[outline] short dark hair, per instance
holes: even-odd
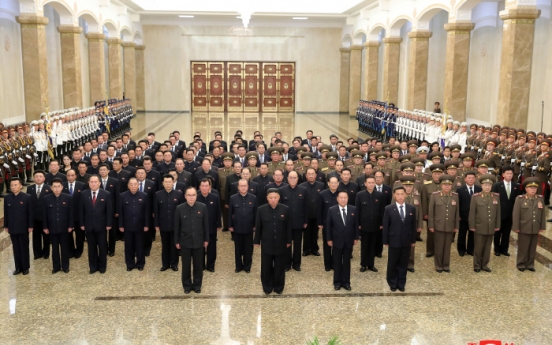
[[[339,190],[337,194],[337,196],[338,196],[343,193],[347,195],[347,198],[349,196],[348,193],[344,190]]]
[[[51,183],[50,185],[53,185],[55,183],[59,183],[61,185],[63,184],[62,180],[59,178],[54,178]]]
[[[11,183],[11,182],[15,181],[19,181],[20,184],[22,184],[22,180],[18,177],[12,177],[10,180],[10,185]]]
[[[166,178],[170,178],[173,182],[174,181],[174,177],[173,176],[169,174],[165,174],[164,176],[163,174],[163,180],[168,179]]]
[[[34,177],[36,174],[42,174],[45,178],[46,174],[44,170],[35,170],[33,174]]]
[[[507,166],[502,168],[502,173],[509,171],[512,171],[513,173],[513,168],[511,166]]]

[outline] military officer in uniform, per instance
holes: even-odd
[[[255,224],[258,205],[256,196],[248,192],[249,186],[248,181],[241,178],[238,182],[238,193],[231,196],[229,200],[228,217],[228,223],[229,229],[232,233],[235,250],[235,272],[239,274],[243,269],[246,273],[250,272],[252,264],[253,242],[253,233],[255,228]]]
[[[429,230],[429,210],[430,200],[433,193],[440,190],[440,176],[443,174],[444,166],[443,164],[432,164],[429,168],[431,172],[431,180],[424,182],[424,188],[422,194],[422,211],[424,220],[428,221],[428,226],[426,244],[426,257],[432,257],[434,254],[434,232]]]
[[[518,235],[518,241],[517,268],[522,272],[526,270],[533,272],[535,271],[534,264],[538,238],[539,233],[543,233],[546,228],[546,209],[543,196],[537,194],[539,182],[538,178],[532,177],[525,179],[523,183],[526,193],[525,195],[519,195],[516,199],[513,211],[513,219],[512,228]]]
[[[501,215],[500,212],[500,194],[491,192],[496,179],[492,174],[484,174],[478,178],[482,188],[482,192],[474,194],[470,205],[469,222],[469,229],[474,232],[474,271],[479,273],[482,269],[487,272],[492,272],[488,265],[490,260],[491,250],[491,245],[493,241],[495,232],[500,230]]]
[[[234,155],[231,153],[227,152],[223,154],[222,153],[223,167],[219,168],[218,172],[219,186],[219,192],[221,204],[222,216],[222,231],[228,231],[228,225],[227,227],[228,217],[228,208],[224,205],[226,205],[226,194],[227,190],[226,181],[227,177],[233,174],[232,161],[233,163]]]
[[[458,194],[452,191],[454,179],[449,175],[442,175],[439,177],[440,187],[440,191],[433,192],[430,198],[428,218],[428,228],[430,232],[434,233],[434,258],[435,268],[438,273],[446,272],[450,274],[450,251],[454,233],[458,232],[460,219],[459,210],[459,203]]]

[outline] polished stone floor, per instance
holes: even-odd
[[[127,272],[124,265],[123,242],[118,242],[115,257],[109,258],[107,273],[88,275],[86,252],[81,259],[71,259],[71,272],[51,275],[51,261],[43,259],[32,261],[29,276],[12,276],[14,266],[11,245],[4,248],[6,233],[0,235],[0,294],[0,344],[271,344],[302,344],[317,335],[324,343],[335,334],[346,344],[477,344],[484,339],[499,339],[510,344],[552,344],[552,330],[548,322],[552,311],[552,230],[550,225],[539,241],[536,273],[520,272],[515,268],[516,235],[512,235],[511,257],[491,257],[492,273],[473,273],[471,256],[459,257],[453,249],[450,274],[434,272],[432,259],[425,258],[425,242],[418,242],[415,273],[409,274],[405,293],[391,293],[385,281],[387,251],[376,262],[379,273],[359,273],[359,247],[355,248],[352,264],[351,291],[333,291],[332,272],[324,272],[322,257],[303,257],[302,272],[290,271],[286,276],[286,285],[283,295],[264,296],[260,283],[260,254],[255,249],[252,273],[233,273],[233,244],[228,233],[219,233],[219,253],[215,273],[205,272],[202,294],[183,295],[179,272],[160,272],[160,242],[158,237],[144,270]],[[265,136],[276,130],[282,131],[286,139],[309,129],[327,139],[332,132],[343,138],[358,135],[355,121],[347,115],[318,114],[276,115],[255,120],[247,120],[249,113],[235,118],[225,115],[215,119],[207,115],[200,121],[189,114],[139,114],[133,122],[133,137],[140,137],[147,131],[156,131],[158,140],[178,128],[187,142],[193,131],[201,131],[204,135],[218,129],[233,133],[238,125],[246,128],[246,133],[252,132],[255,127],[246,127],[250,121],[260,127]]]

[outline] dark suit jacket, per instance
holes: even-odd
[[[128,191],[128,181],[131,176],[130,172],[127,171],[123,169],[118,173],[113,170],[108,173],[108,176],[114,178],[118,180],[119,193],[122,193]]]
[[[150,217],[147,215],[151,214],[150,205],[146,193],[137,191],[134,195],[129,191],[128,191],[121,194],[117,206],[117,213],[119,216],[119,227],[123,227],[125,231],[136,232],[144,231],[144,227],[150,227]]]
[[[15,235],[28,234],[28,229],[33,227],[33,212],[36,212],[30,195],[22,192],[20,192],[16,197],[14,193],[5,194],[4,203],[4,228],[8,228],[9,233]]]
[[[177,206],[174,221],[174,233],[175,243],[179,243],[182,248],[197,249],[203,247],[203,242],[209,242],[209,228],[207,206],[197,201],[194,205],[192,210],[187,202],[185,202]]]
[[[94,207],[92,203],[92,194],[91,190],[86,190],[81,196],[80,213],[79,211],[80,223],[80,227],[84,226],[85,231],[96,232],[106,231],[106,227],[111,227],[113,223],[113,210],[114,208],[112,204],[110,193],[99,188]]]
[[[257,210],[258,205],[256,200],[256,196],[249,193],[244,197],[239,194],[235,194],[229,199],[228,220],[228,228],[234,228],[234,232],[240,234],[252,234],[255,226]]]
[[[70,195],[62,193],[57,197],[52,193],[44,197],[44,200],[43,229],[48,229],[51,234],[55,234],[68,233],[68,228],[74,228],[74,213],[72,208],[73,200]]]
[[[513,210],[516,198],[520,195],[525,194],[518,183],[511,182],[510,191],[510,198],[507,197],[507,194],[504,181],[500,181],[493,185],[492,192],[500,194],[501,220],[512,220],[513,214]]]
[[[42,186],[40,198],[37,198],[36,191],[37,191],[36,184],[31,186],[27,187],[27,194],[29,194],[31,198],[31,202],[33,209],[34,221],[42,221],[44,212],[43,205],[43,198],[47,195],[52,193],[50,186],[45,183]]]
[[[173,190],[168,193],[163,189],[155,193],[153,208],[154,219],[154,226],[160,228],[160,231],[174,231],[174,217],[176,210],[177,206],[185,201],[183,193],[177,190]]]
[[[217,195],[219,194],[209,193],[205,198],[200,191],[198,191],[197,202],[203,203],[207,207],[209,230],[209,235],[215,235],[217,232],[217,228],[222,228],[221,221],[221,216],[220,197]]]
[[[382,193],[384,197],[384,206],[386,206],[390,204],[393,196],[392,195],[392,190],[391,186],[384,184],[383,183],[382,192]],[[376,186],[376,192],[377,190],[377,184]]]
[[[362,231],[372,232],[379,231],[382,224],[386,204],[384,204],[383,195],[375,190],[370,194],[367,190],[363,190],[356,195],[355,207],[357,207],[359,216],[359,225]]]
[[[472,196],[469,193],[467,185],[463,185],[456,190],[459,198],[459,203],[460,209],[459,209],[461,221],[468,222],[470,209],[471,200]],[[473,186],[474,194],[482,191],[481,186],[475,185]],[[515,198],[514,201],[515,203]]]
[[[327,241],[333,241],[333,248],[352,248],[354,244],[354,241],[359,239],[358,213],[356,207],[351,205],[346,205],[346,213],[347,213],[344,226],[343,221],[341,207],[338,205],[330,207],[330,208],[326,218],[326,225],[324,229]]]
[[[48,173],[46,174],[45,183],[49,185],[51,185],[52,182],[54,178],[58,178],[62,180],[62,182],[66,181],[67,179],[65,175],[63,173],[59,172],[57,174],[53,175],[52,173]]]
[[[405,216],[404,223],[401,219],[399,211],[396,204],[393,204],[386,206],[384,214],[382,239],[384,244],[397,248],[404,247],[409,247],[416,242],[417,223],[416,218],[416,208],[412,205],[404,203],[405,207]]]
[[[74,186],[71,207],[72,205],[72,211],[74,214],[74,218],[73,216],[74,221],[78,223],[79,219],[78,215],[79,213],[79,207],[81,200],[81,194],[84,190],[88,189],[88,185],[78,181],[74,181]],[[63,184],[63,188],[62,193],[64,193],[70,195],[68,185],[69,187],[69,182],[64,182]]]
[[[289,210],[287,205],[279,204],[273,209],[269,203],[258,208],[256,219],[256,227],[254,240],[254,244],[261,244],[261,249],[265,254],[272,255],[281,255],[285,253],[286,247],[287,244],[291,244],[292,238],[292,232],[291,223],[289,217]],[[278,221],[273,221],[278,218]]]

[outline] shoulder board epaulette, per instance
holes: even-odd
[[[500,194],[498,193],[491,193],[495,196],[500,196]]]
[[[524,195],[518,195],[517,198],[523,198],[526,196]]]
[[[322,168],[321,171],[325,171],[329,169],[328,167],[324,167],[326,168]]]
[[[457,195],[459,194],[455,192],[451,192],[452,195]]]
[[[493,152],[494,155],[498,155],[498,153],[497,152]]]
[[[481,196],[481,193],[474,193],[473,196]]]
[[[540,198],[544,198],[544,196],[542,195],[537,195],[539,194],[535,195]]]
[[[439,191],[435,191],[437,192],[433,192],[432,194],[438,194],[442,193]]]
[[[432,183],[431,179],[430,181],[425,180],[427,181],[424,181],[424,184],[431,184]]]

